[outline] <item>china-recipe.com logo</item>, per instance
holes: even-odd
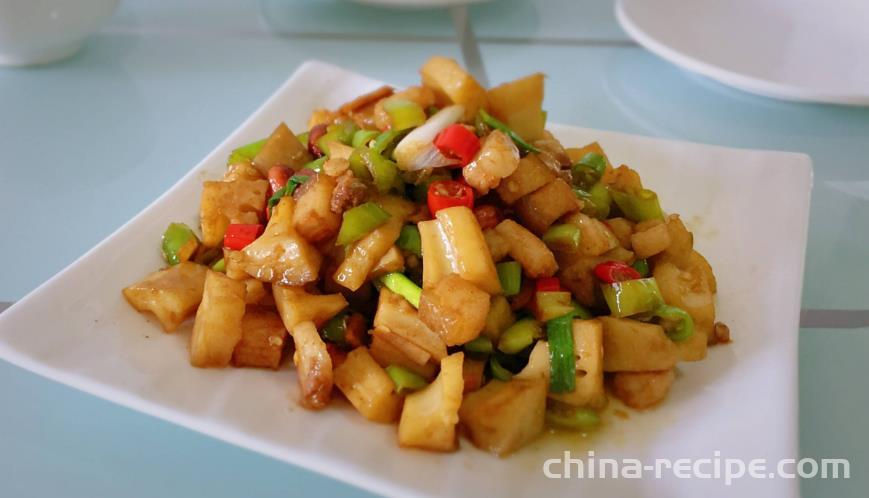
[[[763,479],[773,479],[816,478],[829,479],[850,478],[850,460],[835,458],[820,459],[806,458],[798,459],[788,458],[770,462],[762,458],[748,460],[737,458],[721,458],[721,451],[715,451],[713,457],[692,459],[685,458],[677,459],[656,458],[653,462],[644,462],[638,459],[628,458],[597,458],[594,451],[589,451],[584,458],[574,458],[569,451],[565,451],[561,458],[549,458],[543,462],[542,471],[548,479],[599,479],[618,478],[631,479],[654,478],[659,479],[669,475],[682,479],[711,479],[724,480],[726,485],[731,485],[735,480],[744,478]]]

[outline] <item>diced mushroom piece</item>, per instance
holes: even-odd
[[[231,279],[220,273],[208,270],[201,303],[197,312],[190,343],[190,363],[196,367],[224,367],[229,365],[234,349],[242,337],[242,320],[245,313],[245,286],[243,282]]]
[[[273,285],[272,287],[275,304],[286,328],[291,330],[302,322],[311,321],[318,327],[323,325],[331,318],[347,307],[348,303],[344,296],[340,293],[320,295],[308,293],[303,287],[293,286]]]
[[[547,387],[547,383],[543,378],[514,379],[507,382],[492,380],[482,388],[467,395],[462,404],[459,414],[462,424],[467,430],[474,445],[481,449],[503,456],[518,449],[537,437],[544,430]]]
[[[321,338],[313,322],[307,321],[296,325],[291,331],[295,347],[294,360],[301,392],[300,405],[310,409],[322,409],[330,402],[333,383],[333,365],[325,343]]]
[[[497,189],[498,194],[505,203],[509,205],[514,203],[522,197],[535,191],[550,182],[556,178],[555,172],[546,165],[535,154],[529,154],[521,159],[515,171],[501,182]]]
[[[456,104],[464,105],[465,111],[463,120],[468,121],[472,120],[480,108],[486,104],[486,90],[466,71],[454,60],[446,57],[436,56],[429,59],[420,70],[423,86],[430,88],[434,91],[437,104],[441,106]]]
[[[462,404],[462,397],[464,388],[463,369],[464,353],[458,352],[442,359],[440,372],[435,380],[425,388],[407,396],[401,416],[398,433],[399,445],[407,447],[414,447],[436,451],[451,451],[457,448],[456,424],[459,420],[459,409]]]
[[[606,220],[607,225],[616,237],[623,248],[628,250],[632,250],[631,241],[631,236],[633,235],[635,223],[623,217],[618,217],[616,218],[611,218]]]
[[[233,366],[277,369],[280,364],[285,343],[288,334],[279,316],[272,310],[259,310],[248,308],[242,320],[242,338],[235,347],[232,357]]]
[[[156,316],[165,332],[171,332],[175,330],[188,318],[194,314],[202,299],[207,267],[190,262],[184,262],[153,273],[142,280],[124,289],[123,294],[127,301],[137,310],[141,312],[150,311]]]
[[[435,220],[421,222],[416,225],[420,232],[423,257],[423,288],[434,286],[442,277],[454,272],[490,294],[500,294],[502,291],[496,268],[482,231],[472,211],[463,205],[438,210]]]
[[[349,290],[356,291],[367,281],[378,264],[394,245],[400,234],[403,223],[401,218],[393,217],[384,224],[357,241],[348,246],[345,257],[332,277],[335,282]]]
[[[203,244],[209,247],[217,247],[222,245],[224,236],[227,228],[231,223],[252,224],[257,224],[266,206],[266,192],[268,188],[268,181],[260,179],[253,180],[244,178],[237,178],[231,181],[204,181],[200,206],[200,216],[203,239]]]
[[[639,372],[619,372],[614,375],[612,381],[613,394],[628,406],[635,409],[645,409],[660,403],[667,396],[675,378],[675,372],[671,369],[663,371]]]
[[[383,368],[373,359],[367,348],[359,347],[350,352],[343,363],[334,369],[334,381],[336,385],[361,415],[374,422],[388,423],[392,422],[398,417],[401,407],[400,400],[394,391],[394,383]]]
[[[263,281],[288,285],[301,285],[317,280],[322,260],[320,252],[295,230],[292,222],[296,205],[292,197],[283,197],[274,209],[270,220],[263,235],[242,250],[244,270],[251,276]]]
[[[521,198],[514,206],[517,214],[525,226],[538,235],[542,235],[555,221],[567,214],[578,211],[580,206],[576,197],[569,185],[563,180],[559,178],[545,185],[539,189]]]
[[[380,293],[377,312],[374,318],[374,329],[382,329],[396,334],[413,343],[427,352],[436,360],[444,358],[447,354],[446,345],[438,334],[429,329],[427,325],[420,320],[418,312],[401,296],[383,288]]]
[[[493,228],[483,231],[487,245],[492,256],[493,261],[497,263],[506,258],[509,253],[510,245],[507,239],[501,235]]]
[[[296,169],[311,161],[312,157],[308,151],[306,144],[302,144],[291,130],[282,122],[269,137],[258,154],[253,158],[253,164],[264,176],[272,166],[287,166]]]
[[[576,213],[564,219],[564,222],[573,224],[579,227],[581,232],[580,245],[580,254],[587,256],[599,256],[615,248],[620,245],[619,241],[610,228],[604,223],[583,213]]]
[[[341,216],[331,210],[331,199],[337,183],[333,177],[325,174],[318,174],[307,182],[308,187],[298,200],[293,215],[293,225],[296,231],[312,243],[322,242],[335,236],[338,232],[341,222]]]
[[[573,293],[579,303],[585,306],[593,307],[598,303],[597,291],[599,283],[593,272],[594,267],[606,259],[602,257],[598,257],[580,256],[573,259],[562,267],[559,271],[558,275],[562,285]]]
[[[648,258],[662,252],[668,248],[671,241],[667,224],[659,220],[652,220],[635,225],[635,231],[631,236],[631,245],[635,253],[638,258]]]
[[[678,349],[675,343],[668,338],[661,326],[626,318],[605,317],[597,317],[603,323],[604,372],[620,372],[624,371],[637,372],[656,370],[670,370],[678,360]]]
[[[530,142],[538,140],[544,136],[545,114],[542,109],[544,90],[544,75],[540,73],[535,73],[500,85],[489,90],[487,95],[489,106],[493,115],[502,120],[524,139]]]
[[[509,243],[509,255],[521,264],[526,275],[532,278],[552,276],[558,268],[554,255],[541,239],[513,220],[508,219],[501,222],[494,230]]]
[[[402,337],[387,331],[375,329],[369,332],[372,338],[369,351],[376,361],[384,368],[390,365],[397,365],[408,369],[428,379],[435,377],[436,365],[428,361],[432,357],[429,353]]]

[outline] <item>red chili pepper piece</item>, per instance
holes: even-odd
[[[230,224],[227,228],[224,238],[224,247],[233,250],[241,250],[254,241],[263,233],[265,227],[261,224]]]
[[[641,274],[635,269],[623,262],[619,261],[606,261],[595,266],[594,273],[598,279],[606,283],[612,283],[643,278]]]
[[[535,288],[537,292],[558,292],[562,290],[560,283],[560,280],[556,277],[544,277],[536,280]]]
[[[463,166],[471,162],[481,147],[479,138],[464,126],[459,124],[454,124],[449,126],[436,136],[433,144],[446,156],[459,159]]]
[[[433,215],[439,210],[451,207],[460,206],[464,206],[473,209],[474,201],[474,190],[469,186],[460,182],[451,180],[433,181],[429,186],[427,198],[429,210]]]

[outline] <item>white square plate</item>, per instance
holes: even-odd
[[[596,458],[638,458],[651,465],[655,458],[715,458],[774,459],[797,456],[797,333],[812,176],[810,158],[800,154],[739,150],[561,126],[552,129],[568,145],[599,141],[613,160],[636,167],[649,187],[659,192],[665,209],[680,213],[694,232],[697,248],[710,259],[719,281],[719,317],[730,325],[735,342],[712,349],[706,361],[683,365],[669,398],[660,408],[614,421],[592,440],[546,437],[508,459],[497,459],[462,441],[461,451],[445,455],[398,449],[394,427],[366,422],[344,403],[316,414],[296,407],[296,384],[289,368],[278,372],[238,369],[202,370],[189,367],[186,346],[188,333],[162,334],[154,321],[130,309],[119,290],[162,265],[155,246],[168,221],[183,221],[196,226],[202,180],[221,176],[227,154],[236,146],[266,136],[280,120],[302,129],[312,108],[335,106],[381,83],[326,64],[305,63],[260,109],[169,191],[107,239],[0,316],[0,357],[24,368],[95,395],[209,435],[377,492],[390,495],[549,496],[727,496],[797,496],[797,480],[744,478],[729,486],[716,479],[678,479],[665,472],[665,478],[550,480],[542,474],[543,461],[570,449],[576,459],[594,449]]]

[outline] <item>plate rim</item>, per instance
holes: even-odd
[[[278,460],[365,490],[390,496],[428,496],[422,491],[390,480],[356,471],[347,472],[342,462],[326,461],[322,455],[305,453],[300,449],[263,442],[219,420],[207,420],[186,414],[174,408],[74,372],[54,367],[13,348],[4,341],[0,341],[0,359],[50,380],[124,407],[180,426],[198,433]],[[214,154],[229,143],[264,111],[270,108],[287,89],[313,69],[321,68],[353,74],[360,74],[330,63],[310,59],[301,63],[283,83],[237,127],[162,194],[105,238],[54,275],[31,291],[0,315],[0,326],[13,324],[17,309],[37,298],[44,289],[51,286],[104,246],[112,243],[116,237],[175,192],[191,177],[199,175]],[[813,164],[810,156],[799,152],[763,150],[763,152],[791,155],[800,159],[804,167],[800,174],[807,175],[805,211],[798,214],[805,220],[800,240],[801,264],[799,268],[800,296],[804,282],[805,260],[808,237],[810,200],[813,186]],[[788,369],[793,371],[791,389],[787,400],[791,406],[787,414],[793,425],[788,441],[798,450],[799,411],[798,406],[799,383],[798,374],[799,357],[795,348]],[[740,148],[632,134],[618,131],[592,129],[568,124],[552,123],[550,127],[601,132],[660,142],[700,145],[728,150],[759,150]],[[793,347],[798,347],[799,331],[798,325],[800,301],[796,300],[794,315]]]
[[[869,106],[869,92],[863,94],[855,93],[824,92],[813,89],[776,82],[726,69],[688,54],[672,46],[657,39],[640,27],[627,11],[625,5],[631,0],[616,0],[615,9],[616,18],[623,30],[637,43],[654,54],[680,68],[706,77],[726,86],[764,97],[793,102],[831,104],[847,106]]]

